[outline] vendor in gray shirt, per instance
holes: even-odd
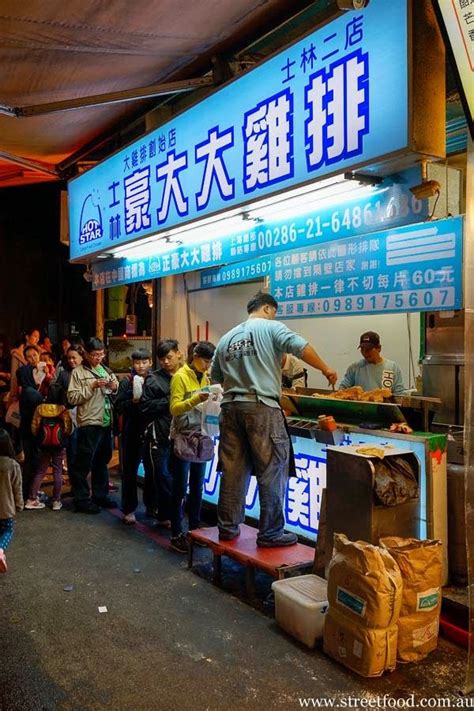
[[[375,332],[370,331],[361,334],[359,346],[363,358],[349,366],[338,388],[345,389],[355,386],[360,386],[365,391],[381,388],[386,388],[392,391],[392,395],[402,395],[406,389],[403,383],[403,378],[400,367],[393,361],[385,358],[381,355],[380,335]]]
[[[260,515],[257,545],[261,547],[287,546],[297,542],[296,534],[283,532],[285,522],[283,508],[289,467],[290,445],[283,414],[280,407],[282,356],[289,352],[322,372],[332,385],[337,381],[337,373],[328,367],[306,340],[275,320],[278,304],[270,294],[259,292],[247,305],[248,319],[225,334],[218,343],[211,370],[211,381],[223,384],[224,392],[220,425],[219,458],[222,470],[218,507],[218,522],[220,539],[231,540],[240,534],[239,525],[245,517],[245,500],[250,474],[255,474],[259,486]]]

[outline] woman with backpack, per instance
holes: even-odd
[[[6,573],[7,567],[5,551],[12,539],[16,512],[23,510],[23,501],[21,479],[21,470],[19,464],[15,461],[14,448],[10,437],[4,429],[0,429],[0,573]]]
[[[50,386],[48,397],[48,402],[63,405],[69,409],[73,425],[72,434],[68,437],[66,445],[66,452],[67,468],[68,472],[72,471],[77,447],[77,424],[76,419],[77,411],[77,407],[70,405],[67,397],[67,393],[72,373],[75,368],[82,364],[84,356],[84,350],[81,344],[75,342],[67,348],[62,367],[56,369],[57,376]]]
[[[28,499],[25,504],[25,510],[35,510],[45,508],[45,504],[41,502],[38,497],[40,486],[51,463],[54,480],[53,490],[52,511],[58,511],[62,508],[61,497],[63,462],[67,439],[72,431],[72,421],[68,409],[63,405],[43,403],[36,408],[31,425],[32,434],[36,437],[39,450],[39,457],[38,466],[31,487]]]

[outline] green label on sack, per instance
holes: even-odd
[[[439,588],[428,590],[422,593],[418,593],[417,598],[417,611],[428,611],[432,610],[438,606],[440,593]]]
[[[345,589],[338,586],[337,591],[336,599],[339,604],[344,607],[350,610],[356,614],[362,617],[365,615],[366,607],[366,601],[359,597],[351,593]]]

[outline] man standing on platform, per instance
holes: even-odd
[[[239,524],[244,521],[246,493],[250,475],[255,474],[259,486],[260,515],[257,545],[261,547],[289,546],[297,542],[296,534],[284,532],[285,522],[283,508],[290,461],[290,442],[284,417],[279,404],[281,389],[281,364],[284,353],[290,353],[322,372],[332,385],[337,381],[337,373],[327,366],[308,342],[275,319],[278,305],[270,294],[259,292],[247,305],[248,319],[225,334],[218,343],[211,370],[211,380],[222,384],[224,389],[220,427],[219,457],[222,470],[218,508],[219,539],[231,540],[240,534]]]

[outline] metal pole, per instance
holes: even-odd
[[[474,689],[474,649],[473,645],[474,625],[474,435],[473,391],[474,383],[474,228],[474,142],[468,134],[467,166],[466,177],[466,216],[464,238],[464,295],[465,317],[465,384],[464,450],[465,456],[465,505],[466,537],[468,568],[469,604],[469,624],[470,638],[464,693],[471,693]]]

